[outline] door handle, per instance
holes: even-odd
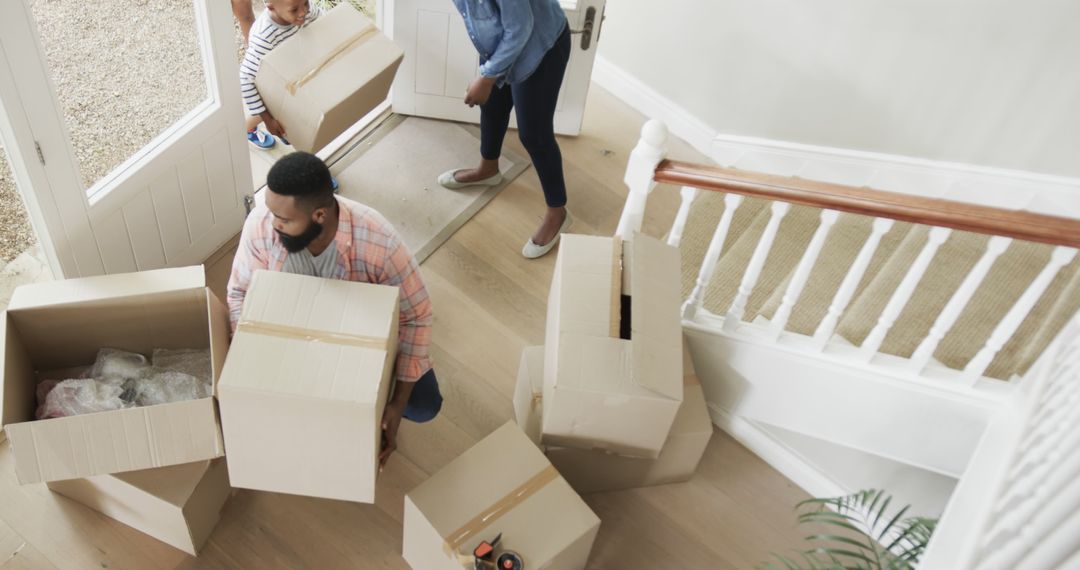
[[[591,45],[592,35],[594,27],[596,12],[596,8],[592,6],[587,8],[585,15],[585,20],[582,29],[578,30],[571,29],[570,34],[581,34],[581,49],[587,51]]]

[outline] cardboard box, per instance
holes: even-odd
[[[559,472],[577,492],[584,494],[687,481],[693,476],[714,431],[703,392],[686,353],[683,358],[686,365],[683,376],[684,399],[658,459],[632,458],[599,451],[559,447],[542,447],[545,454]],[[543,346],[527,348],[523,351],[514,400],[517,423],[532,440],[539,445],[539,427],[542,414],[543,362]]]
[[[36,384],[54,371],[92,365],[100,348],[109,347],[150,355],[154,349],[210,348],[215,384],[228,351],[228,317],[226,307],[206,288],[203,268],[198,266],[22,285],[15,291],[3,323],[3,423],[13,451],[19,483],[47,482],[189,463],[223,456],[224,448],[213,398],[203,399],[36,421]]]
[[[624,244],[615,238],[572,235],[563,235],[548,300],[543,399],[542,442],[550,446],[598,449],[628,456],[657,458],[682,402],[681,362],[680,263],[678,250],[648,236],[635,233],[634,240]],[[628,292],[621,285],[627,271],[632,293],[627,304],[621,297]]]
[[[220,513],[230,494],[230,489],[225,459],[220,459],[113,475],[101,475],[88,478],[47,483],[51,490],[194,556],[207,540],[218,522]]]
[[[288,140],[296,150],[317,152],[371,111],[386,99],[404,53],[395,43],[380,32],[372,22],[347,3],[341,3],[267,54],[261,61],[255,84],[267,108],[284,126]]]
[[[471,554],[480,541],[492,541],[498,533],[502,534],[496,556],[504,549],[514,551],[523,557],[526,568],[572,570],[585,568],[601,520],[596,516],[513,422],[508,422],[436,473],[405,496],[403,555],[412,568],[419,570],[460,570],[473,568]]]
[[[395,366],[399,313],[399,290],[393,287],[258,270],[249,289],[217,391],[233,487],[371,503],[374,497],[381,437],[381,420]]]

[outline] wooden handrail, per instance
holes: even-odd
[[[809,180],[663,159],[655,169],[654,180],[658,182],[757,197],[820,208],[992,235],[1004,236],[1022,240],[1080,248],[1080,220],[945,200]]]

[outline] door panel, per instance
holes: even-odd
[[[479,58],[470,40],[461,16],[449,0],[396,0],[390,8],[393,12],[393,37],[406,53],[394,85],[392,99],[394,111],[403,114],[474,123],[479,123],[479,108],[469,108],[462,102],[469,83],[478,75]],[[571,30],[583,30],[591,7],[591,34],[587,49],[582,44],[582,34],[573,34],[571,56],[556,110],[555,129],[558,134],[577,135],[580,130],[604,8],[604,0],[584,0],[577,2],[562,2]],[[516,118],[512,118],[511,127],[516,127]]]

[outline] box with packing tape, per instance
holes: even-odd
[[[261,97],[268,110],[284,126],[287,140],[295,149],[310,152],[318,151],[378,106],[386,98],[404,52],[371,22],[348,3],[343,2],[272,50],[261,60],[255,83]]]
[[[100,475],[82,479],[50,482],[48,486],[53,492],[60,494],[194,556],[209,538],[219,519],[220,513],[230,494],[230,489],[225,459],[219,458],[214,460],[112,475]]]
[[[563,235],[548,300],[543,389],[544,412],[541,429],[543,444],[551,446],[596,449],[633,457],[656,458],[664,444],[683,398],[681,374],[680,263],[678,250],[646,235],[634,234],[633,241],[623,242],[616,238],[573,235]]]
[[[398,339],[399,291],[394,287],[257,270],[246,295],[240,319],[221,378],[218,394],[231,480],[234,487],[361,502],[373,503],[381,442],[381,418],[392,383]]]
[[[684,398],[671,430],[660,454],[656,459],[632,458],[595,450],[543,446],[543,451],[559,472],[576,491],[583,494],[686,481],[693,476],[711,438],[713,430],[703,392],[688,355],[684,348],[684,368],[683,372]],[[523,350],[514,399],[515,415],[518,424],[533,441],[540,446],[540,427],[542,414],[543,364],[544,346],[527,347]]]
[[[523,561],[525,568],[546,568],[570,570],[584,569],[601,522],[518,427],[508,422],[454,460],[405,496],[403,556],[412,568],[419,570],[473,570],[474,551],[485,542],[492,543],[499,537],[492,555],[496,560],[508,552],[516,553]]]
[[[197,266],[22,285],[15,291],[3,322],[3,397],[2,420],[13,451],[16,473],[20,483],[50,482],[183,464],[216,458],[225,454],[213,396],[200,390],[202,397],[153,405],[130,405],[130,400],[111,399],[122,405],[68,416],[76,406],[58,406],[64,413],[44,415],[50,419],[35,420],[38,392],[48,381],[69,378],[89,385],[89,392],[118,388],[71,371],[88,369],[104,346],[143,358],[156,350],[209,349],[211,385],[216,386],[228,349],[228,315],[225,307],[206,286],[203,267]],[[85,396],[83,389],[64,393],[72,398]]]

